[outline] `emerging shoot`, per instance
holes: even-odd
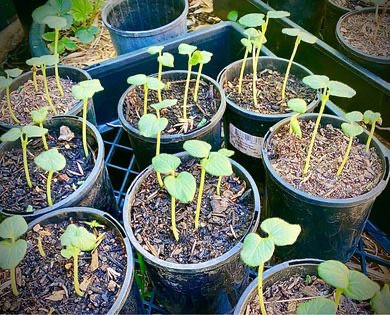
[[[32,75],[34,87],[35,91],[38,92],[37,75],[38,68],[41,66],[41,61],[39,57],[33,57],[27,60],[26,59],[26,64],[32,67],[31,72],[32,70]]]
[[[41,128],[43,128],[43,124],[45,121],[47,117],[48,113],[48,107],[44,106],[46,107],[42,107],[38,110],[33,110],[31,113],[32,118],[33,122]],[[42,138],[42,140],[44,147],[45,150],[48,150],[48,146],[45,135],[43,135]]]
[[[363,120],[366,125],[371,124],[371,127],[368,139],[367,140],[365,150],[368,154],[369,151],[370,145],[370,143],[374,134],[376,124],[382,125],[382,121],[381,114],[378,112],[374,112],[370,110],[368,110],[364,112]]]
[[[196,103],[198,99],[198,95],[200,80],[201,75],[204,64],[206,64],[210,62],[211,58],[213,55],[212,53],[205,51],[199,51],[200,56],[199,63],[199,67],[196,80],[194,95],[194,100]]]
[[[3,76],[0,76],[0,89],[4,89],[6,90],[6,94],[7,106],[9,113],[13,121],[17,124],[21,123],[20,122],[15,115],[14,110],[13,112],[10,96],[10,85],[11,85],[13,81],[11,78],[7,78]],[[3,115],[4,113],[4,107],[3,109]]]
[[[303,114],[305,113],[307,109],[307,105],[305,100],[298,98],[293,98],[295,99],[290,99],[288,102],[288,106],[295,114],[291,117],[290,124],[290,133],[294,133],[297,137],[299,139],[303,138],[302,137],[302,132],[299,124],[298,117],[299,114]]]
[[[45,55],[40,57],[42,76],[43,74],[44,85],[44,89],[47,100],[52,111],[55,115],[57,115],[57,111],[53,104],[52,100],[49,93],[47,79],[47,74],[46,72],[47,66],[52,66],[56,64],[58,64],[59,59],[58,55]]]

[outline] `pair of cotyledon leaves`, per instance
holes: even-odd
[[[81,100],[92,98],[95,93],[98,92],[103,91],[104,89],[101,85],[100,81],[97,79],[93,79],[91,80],[87,80],[79,82],[77,85],[72,86],[72,93],[75,98]]]
[[[92,233],[91,233],[83,227],[76,226],[75,224],[70,224],[65,231],[64,234],[60,237],[61,245],[65,247],[65,248],[61,250],[61,255],[68,259],[75,256],[79,254],[80,251],[90,251],[94,249],[96,244],[97,240],[96,236]]]

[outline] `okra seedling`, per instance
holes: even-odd
[[[40,58],[42,75],[43,75],[44,85],[44,89],[47,100],[52,111],[55,115],[57,115],[57,111],[53,104],[52,100],[49,93],[47,80],[47,76],[46,72],[47,66],[52,66],[58,63],[59,59],[58,55],[45,55],[40,57],[38,58]]]
[[[356,91],[347,85],[343,83],[336,81],[331,81],[327,76],[321,75],[310,75],[303,78],[303,82],[311,88],[316,90],[321,89],[322,92],[320,109],[316,120],[314,129],[311,138],[308,150],[304,168],[303,175],[307,175],[309,169],[311,156],[316,136],[326,103],[329,99],[330,96],[342,97],[349,98],[353,97],[356,93]]]
[[[265,263],[270,260],[273,255],[276,246],[281,246],[292,245],[297,239],[301,231],[301,227],[296,224],[290,224],[279,218],[270,218],[263,221],[260,226],[261,229],[268,234],[267,237],[262,237],[255,233],[250,233],[245,237],[241,254],[241,258],[246,265],[253,267],[258,267],[258,285],[257,283],[259,301],[261,313],[263,315],[267,315],[263,298],[262,276]]]
[[[43,128],[43,124],[45,121],[47,117],[48,113],[48,107],[44,106],[46,107],[42,107],[38,110],[33,110],[31,113],[32,118],[33,122],[41,128]],[[48,150],[48,146],[45,135],[43,135],[42,138],[42,140],[44,147],[45,150]]]
[[[288,78],[293,61],[297,51],[299,45],[301,41],[303,41],[310,44],[314,44],[316,41],[316,37],[306,32],[299,29],[293,28],[286,28],[282,29],[282,33],[283,33],[290,36],[296,37],[296,39],[292,53],[290,58],[289,61],[285,75],[282,87],[281,96],[283,101],[285,98],[285,91],[287,86]]]
[[[65,168],[66,164],[66,160],[64,156],[60,153],[59,153],[57,148],[53,148],[49,150],[44,152],[43,152],[37,156],[34,160],[35,164],[42,169],[48,173],[47,182],[47,189],[46,189],[48,205],[51,206],[53,205],[51,194],[51,184],[53,175],[55,171],[60,171]]]
[[[99,223],[95,220],[91,220],[93,221],[88,222],[90,221],[83,221],[83,223],[84,223],[90,227],[91,228],[104,228],[105,226]]]
[[[376,292],[370,302],[371,307],[375,314],[390,314],[390,293],[389,284],[384,284],[383,289],[377,292]]]
[[[33,187],[30,177],[28,165],[27,152],[27,146],[29,142],[29,138],[33,138],[40,137],[44,136],[48,131],[48,129],[35,126],[28,125],[21,128],[14,128],[10,129],[7,133],[3,134],[0,138],[1,142],[11,142],[15,141],[20,138],[21,142],[22,152],[23,157],[23,161],[26,179],[29,188]]]
[[[11,85],[13,81],[11,78],[7,78],[3,76],[0,76],[0,89],[4,89],[6,90],[6,94],[7,106],[9,113],[13,121],[17,124],[21,123],[20,122],[15,115],[14,110],[13,112],[10,96],[10,85]],[[4,106],[2,109],[3,115],[4,113]]]
[[[382,121],[381,114],[378,112],[374,112],[370,110],[368,110],[364,112],[363,120],[366,125],[371,124],[371,128],[368,139],[367,140],[365,149],[367,153],[369,152],[370,144],[371,141],[374,134],[376,124],[382,125]]]
[[[5,219],[0,225],[0,238],[3,239],[0,243],[0,268],[4,270],[9,270],[10,272],[11,288],[14,295],[18,297],[19,293],[17,288],[16,275],[16,268],[18,264],[22,261],[26,253],[27,249],[27,242],[22,239],[18,239],[28,230],[28,226],[25,220],[22,216],[18,215],[14,215]]]
[[[222,154],[223,155],[228,158],[229,158],[234,155],[235,152],[231,150],[225,149],[227,148],[223,148],[219,150],[218,149],[218,153]],[[216,189],[216,193],[219,197],[221,195],[220,190],[223,176],[219,176],[219,177]]]
[[[38,92],[37,75],[38,68],[41,66],[41,59],[38,57],[33,57],[27,60],[26,59],[26,64],[32,67],[31,69],[32,73],[33,82],[35,91]]]
[[[199,51],[200,56],[199,63],[199,67],[196,80],[194,95],[194,100],[196,103],[198,99],[198,95],[200,80],[201,75],[204,64],[206,64],[210,62],[211,58],[213,55],[212,53],[205,51]]]
[[[83,114],[82,135],[82,139],[84,151],[86,158],[88,155],[88,150],[86,130],[87,115],[88,107],[88,100],[92,98],[95,93],[105,90],[104,89],[97,78],[92,80],[88,80],[82,81],[77,85],[72,86],[72,93],[75,98],[83,101]]]
[[[74,286],[76,294],[82,297],[84,294],[80,288],[78,277],[78,257],[81,252],[92,251],[95,247],[97,240],[96,236],[92,233],[91,233],[83,227],[79,227],[74,224],[70,224],[60,238],[61,244],[65,248],[61,250],[61,254],[65,259],[73,258],[73,272]]]
[[[298,98],[293,98],[295,99],[290,99],[288,102],[288,107],[296,113],[291,117],[290,124],[290,133],[294,133],[297,137],[299,139],[303,138],[302,137],[302,132],[299,123],[298,119],[298,115],[301,114],[305,113],[307,109],[307,105],[305,100]]]

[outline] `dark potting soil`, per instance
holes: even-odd
[[[27,148],[27,152],[30,176],[33,186],[31,190],[27,184],[23,163],[22,148],[17,148],[2,154],[0,158],[0,208],[12,212],[25,212],[37,210],[48,206],[46,193],[47,175],[44,171],[36,166],[33,159],[44,150],[41,138],[37,139],[33,139]],[[85,157],[81,138],[75,137],[69,141],[58,140],[60,133],[59,128],[50,130],[47,140],[49,148],[57,147],[60,153],[64,155],[66,159],[66,166],[62,171],[54,173],[51,187],[53,204],[67,197],[81,186],[90,174],[95,164],[95,153],[89,148],[90,153],[87,158]],[[32,206],[33,210],[29,210],[27,206]]]
[[[232,82],[226,82],[224,85],[224,89],[228,98],[244,109],[265,114],[282,114],[291,112],[287,105],[287,100],[298,97],[305,99],[308,105],[315,97],[317,92],[307,86],[299,79],[295,76],[291,74],[289,76],[286,91],[286,99],[282,100],[281,93],[284,78],[284,74],[274,70],[265,69],[258,73],[257,83],[256,81],[257,90],[258,108],[254,106],[253,98],[252,79],[253,75],[251,74],[244,75],[242,85],[242,91],[241,96],[238,92],[238,87],[239,77],[235,78]]]
[[[267,313],[269,315],[292,314],[296,314],[298,305],[317,297],[324,297],[329,299],[333,299],[333,295],[334,289],[332,288],[321,279],[314,276],[306,276],[305,278],[297,274],[284,281],[278,281],[265,289],[263,294]],[[343,296],[342,295],[338,309],[337,314],[349,315],[350,314],[371,314],[369,302],[361,302],[353,301]],[[248,315],[260,314],[260,306],[258,300],[258,294],[255,294],[245,310],[245,314]]]
[[[193,96],[195,85],[195,79],[190,81],[190,86],[188,94],[187,111],[188,122],[184,124],[182,112],[186,80],[169,81],[163,80],[163,82],[169,86],[162,90],[162,99],[177,99],[178,101],[176,105],[161,111],[161,116],[168,119],[168,125],[162,134],[179,134],[186,133],[207,124],[219,109],[220,101],[220,96],[217,89],[213,86],[201,80],[199,85],[198,102],[194,101]],[[124,105],[124,114],[125,118],[134,128],[138,129],[138,123],[140,118],[143,114],[144,91],[142,85],[134,89],[127,94]],[[150,104],[158,103],[157,92],[150,90],[148,94],[148,113],[157,114]]]
[[[204,262],[220,256],[228,251],[238,243],[247,232],[250,227],[253,215],[253,200],[251,196],[252,191],[247,187],[245,182],[234,175],[223,178],[220,197],[215,194],[217,178],[206,175],[206,179],[201,210],[198,231],[194,227],[194,220],[197,197],[196,193],[193,202],[186,204],[176,202],[176,224],[180,240],[176,242],[171,229],[171,218],[170,214],[171,200],[170,196],[165,189],[159,188],[154,171],[141,185],[132,206],[130,224],[137,240],[143,248],[155,256],[166,261],[183,264]],[[185,170],[191,172],[195,177],[199,186],[200,172],[199,162],[193,160],[182,162],[179,171]]]
[[[329,124],[325,126],[320,126],[314,146],[307,176],[302,175],[309,144],[314,126],[314,121],[300,121],[302,132],[302,139],[298,139],[294,134],[290,134],[288,125],[283,126],[278,133],[273,136],[267,149],[268,156],[273,167],[280,176],[296,188],[313,195],[325,198],[351,198],[368,192],[378,184],[383,174],[383,166],[374,148],[370,149],[369,153],[365,153],[365,145],[354,139],[348,160],[340,176],[335,175],[341,163],[347,147],[349,139],[338,129]]]
[[[15,90],[10,93],[11,105],[15,115],[19,119],[21,124],[24,125],[28,124],[32,122],[31,115],[31,110],[36,110],[44,106],[49,106],[44,90],[43,81],[43,75],[37,75],[38,92],[35,92],[34,84],[32,80],[27,81],[23,86]],[[72,86],[76,83],[68,79],[60,78],[61,85],[65,96],[61,97],[57,88],[56,81],[54,76],[48,76],[48,90],[54,106],[59,114],[63,114],[67,112],[79,102],[73,96],[71,90]],[[11,124],[15,124],[10,115],[7,104],[6,95],[4,94],[0,104],[1,109],[0,112],[0,122]],[[53,114],[49,111],[49,117]]]
[[[12,293],[10,284],[4,285],[9,279],[9,272],[0,270],[1,295],[0,304],[1,313],[34,314],[106,314],[112,306],[118,295],[125,277],[127,261],[126,253],[121,239],[112,229],[102,228],[92,230],[82,222],[71,219],[57,224],[48,224],[44,226],[37,225],[31,230],[27,232],[26,239],[28,246],[26,255],[17,268],[17,282],[20,295],[16,298]],[[93,252],[83,252],[78,261],[80,289],[86,293],[82,298],[75,293],[73,282],[73,258],[67,259],[61,255],[61,245],[60,238],[67,226],[72,223],[84,227],[98,236],[105,233],[101,242]],[[42,243],[45,254],[44,258],[39,254],[37,242],[37,238],[41,238]]]
[[[360,0],[329,0],[333,3],[344,8],[346,8],[352,10],[356,10],[364,8],[370,6],[372,6],[373,5],[367,2],[368,1]]]
[[[390,14],[387,13],[382,19],[381,9],[379,12],[379,19],[380,21],[378,29],[374,13],[365,13],[353,15],[343,20],[340,27],[340,31],[344,39],[353,47],[364,53],[374,56],[390,59]]]

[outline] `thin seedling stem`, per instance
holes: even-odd
[[[339,176],[341,174],[344,167],[348,159],[349,154],[352,146],[353,141],[353,137],[350,137],[348,145],[345,153],[341,164],[338,170],[336,175]]]
[[[84,297],[84,293],[80,290],[78,276],[78,258],[79,250],[77,247],[77,253],[73,256],[74,260],[74,275],[73,273],[74,279],[74,285],[76,293],[77,294],[82,297],[83,295]]]
[[[183,119],[186,120],[187,120],[187,107],[188,93],[191,76],[192,65],[189,63],[188,65],[187,76],[185,88],[185,91],[183,103]]]
[[[21,139],[22,151],[24,168],[25,172],[26,178],[27,183],[30,189],[33,187],[30,177],[28,165],[27,152],[28,137],[27,136],[22,134]]]
[[[258,267],[258,282],[257,286],[258,290],[259,303],[261,312],[262,315],[267,315],[266,309],[264,304],[263,295],[263,286],[262,281],[264,265],[263,263],[260,263]]]
[[[48,173],[47,184],[47,195],[48,205],[50,206],[54,205],[53,204],[51,196],[51,184],[53,173],[53,171],[49,171]]]
[[[36,92],[38,92],[37,77],[36,78],[37,68],[34,64],[32,67],[32,73],[34,88]]]
[[[6,92],[7,104],[9,112],[11,117],[15,123],[19,124],[20,122],[16,117],[12,109],[12,107],[10,97],[10,90],[8,85],[6,88]]]
[[[335,294],[335,303],[338,308],[339,305],[341,296],[343,292],[343,289],[337,288]]]
[[[217,182],[216,192],[219,197],[220,195],[220,191],[222,179],[222,176],[219,176],[218,183]]]
[[[143,113],[144,115],[147,114],[147,110],[148,96],[148,87],[146,83],[145,82],[144,89],[144,104]]]
[[[365,150],[368,153],[369,152],[370,144],[371,141],[375,130],[376,122],[374,122],[371,127],[369,135],[366,143]]]
[[[55,63],[54,68],[55,66],[55,76],[57,87],[59,91],[61,97],[65,96],[60,82],[58,68],[58,63]],[[59,31],[59,29],[55,29],[55,40],[54,44],[55,46],[54,51],[54,55],[57,55],[59,59],[58,49]]]
[[[42,241],[40,237],[37,238],[37,243],[38,251],[41,256],[42,257],[46,257],[46,255],[43,248]]]
[[[158,72],[158,79],[161,83],[162,73],[163,65],[160,61],[159,63]],[[157,94],[158,92],[158,101],[161,102],[162,100],[161,89],[158,89]],[[161,57],[161,52],[159,52],[159,56]]]
[[[180,240],[179,239],[179,238],[178,232],[176,227],[175,210],[175,205],[176,201],[175,197],[171,196],[171,225],[172,231],[174,235],[176,241]]]
[[[258,106],[257,97],[257,90],[256,86],[257,78],[257,67],[255,62],[256,56],[255,58],[256,50],[255,45],[253,45],[253,50],[252,54],[253,58],[253,65],[252,63],[253,73],[252,83],[253,97],[254,105],[257,109]]]
[[[44,135],[43,134],[42,139],[43,145],[45,150],[47,151],[48,149],[48,145],[46,140],[46,136]],[[43,126],[42,121],[40,124],[39,122],[39,127],[42,128],[43,128]]]
[[[296,39],[293,51],[289,61],[288,66],[286,71],[282,88],[282,100],[286,99],[285,98],[285,91],[287,86],[288,78],[293,61],[298,47],[301,40],[301,36],[299,34]]]
[[[245,68],[247,59],[248,58],[249,50],[249,44],[246,47],[244,56],[243,61],[241,67],[239,79],[238,89],[238,93],[241,94],[242,92],[242,84],[244,73]],[[248,41],[249,43],[249,38],[248,37]]]
[[[82,133],[82,139],[85,156],[87,157],[89,153],[88,152],[87,138],[86,129],[87,111],[88,99],[83,99],[83,114]]]
[[[198,98],[198,93],[200,81],[201,74],[203,66],[203,64],[200,64],[199,67],[196,80],[194,96],[194,101],[197,102]]]
[[[19,294],[17,287],[16,278],[16,268],[11,268],[10,270],[11,286],[12,291],[15,296],[18,296]]]
[[[46,69],[46,65],[42,65],[41,67],[44,80],[44,88],[47,100],[52,111],[55,115],[57,115],[57,111],[55,107],[54,106],[49,93],[47,80]]]
[[[201,175],[199,189],[197,201],[197,204],[195,216],[195,228],[197,229],[199,225],[200,210],[201,210],[202,197],[204,188],[205,177],[206,171],[204,167],[202,167],[201,170]]]

